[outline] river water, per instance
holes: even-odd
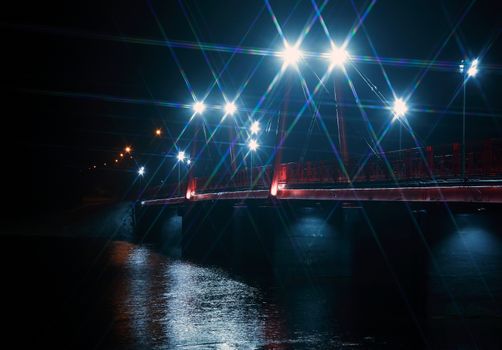
[[[351,278],[318,277],[314,274],[298,274],[298,278],[253,274],[252,276],[208,264],[199,264],[166,255],[157,245],[93,238],[2,237],[2,255],[4,315],[9,322],[6,335],[11,336],[16,347],[48,345],[52,348],[159,349],[319,349],[343,348],[368,349],[393,348],[499,348],[502,343],[502,323],[500,319],[502,255],[501,235],[496,227],[491,231],[473,232],[472,224],[462,237],[462,244],[473,248],[469,252],[476,262],[478,271],[466,277],[465,271],[470,269],[455,246],[459,241],[445,241],[438,245],[446,272],[441,277],[449,287],[447,293],[434,289],[435,277],[425,278],[420,292],[424,297],[417,297],[384,285],[355,285]],[[447,308],[454,304],[464,311],[459,315]],[[457,259],[463,266],[454,265]]]

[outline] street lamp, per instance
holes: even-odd
[[[158,127],[155,131],[155,135],[159,137],[161,136],[162,132],[163,131],[159,128]]]
[[[251,124],[250,129],[251,134],[257,134],[260,130],[260,123],[257,121],[255,121]]]
[[[248,147],[252,152],[256,151],[259,146],[259,145],[255,139],[251,139],[248,143]]]
[[[402,119],[400,118],[404,117],[408,110],[408,107],[405,101],[401,98],[396,98],[394,102],[392,107],[392,111],[394,115],[394,119],[392,120],[398,119]]]
[[[331,70],[335,67],[342,67],[349,57],[349,55],[347,51],[346,51],[344,47],[337,47],[333,45],[332,51],[326,54],[326,55],[330,62],[330,66],[329,69]]]
[[[254,187],[253,186],[253,153],[257,150],[259,146],[258,142],[254,139],[251,139],[248,143],[248,147],[251,152],[250,157],[250,188]]]
[[[177,158],[179,162],[184,162],[186,155],[185,157],[185,152],[183,151],[179,151],[177,155]]]
[[[237,110],[237,109],[236,105],[232,102],[227,102],[225,106],[225,114],[228,115],[233,115]]]
[[[392,121],[398,119],[400,120],[405,117],[405,116],[408,111],[408,107],[405,101],[401,98],[396,98],[394,101],[392,108],[392,111],[394,115]],[[399,151],[401,151],[402,147],[402,123],[400,123],[399,128]],[[401,156],[401,152],[399,152],[399,156]]]
[[[478,69],[479,60],[478,59],[474,59],[471,63],[471,64],[467,72],[468,77],[475,77],[477,74],[479,70]]]
[[[184,163],[186,159],[187,164],[190,164],[190,160],[189,159],[188,160],[184,151],[179,151],[176,157],[178,161],[178,192],[181,196],[181,163]]]
[[[143,166],[141,166],[138,170],[137,172],[139,176],[144,176],[145,172],[145,167]]]
[[[462,179],[464,180],[466,179],[465,175],[466,161],[466,127],[466,88],[467,82],[469,78],[474,78],[478,74],[479,70],[479,60],[476,58],[470,62],[470,65],[466,72],[464,70],[465,66],[463,60],[460,66],[460,72],[463,73],[463,101],[462,124],[462,148],[461,171]]]
[[[283,68],[285,68],[291,65],[295,66],[296,67],[298,62],[300,61],[303,56],[303,55],[302,51],[298,48],[299,44],[295,44],[293,47],[289,43],[285,42],[285,46],[283,50],[279,53],[279,58],[280,56],[283,60]]]
[[[202,102],[198,101],[193,104],[193,109],[196,115],[197,114],[202,114],[206,108],[205,104]]]

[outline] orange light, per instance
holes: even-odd
[[[125,152],[127,153],[131,153],[131,149],[132,151],[131,147],[127,146],[126,148],[125,146]]]
[[[115,163],[118,163],[118,159],[115,159]]]
[[[124,154],[122,153],[120,153],[120,157],[124,157]]]
[[[155,135],[157,136],[161,136],[162,132],[160,128],[159,128],[155,130]]]

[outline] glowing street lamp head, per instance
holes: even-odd
[[[203,102],[197,101],[199,102],[195,102],[193,106],[193,109],[196,114],[202,114],[206,108],[205,104]]]
[[[145,172],[145,168],[146,167],[142,166],[138,169],[138,175],[140,176],[144,176]]]
[[[225,106],[225,114],[229,115],[233,115],[236,111],[237,109],[236,105],[232,102],[227,102]]]
[[[132,149],[130,146],[126,146],[124,150],[125,150],[126,153],[131,153]]]
[[[155,135],[157,136],[161,136],[162,132],[160,128],[159,128],[155,130]]]
[[[478,71],[478,70],[477,66],[472,66],[468,69],[467,73],[469,77],[475,77],[477,75]]]
[[[395,118],[401,118],[407,113],[408,109],[408,107],[405,101],[401,98],[397,98],[394,102],[392,109]]]
[[[478,74],[479,70],[478,67],[479,61],[478,59],[474,59],[471,63],[469,68],[467,71],[468,78],[469,77],[474,77]]]
[[[347,51],[342,47],[333,47],[330,53],[327,54],[327,56],[330,61],[330,69],[332,69],[335,67],[342,67],[347,60],[349,59],[349,55]]]
[[[286,67],[290,65],[296,66],[299,62],[301,59],[303,55],[302,51],[298,48],[298,45],[292,46],[287,43],[285,43],[285,48],[280,52],[279,56],[283,59],[284,63],[285,68]]]
[[[185,158],[186,158],[185,153],[184,151],[179,151],[177,155],[177,157],[178,161],[183,162],[184,162]]]
[[[258,149],[259,145],[256,140],[252,139],[248,142],[248,148],[252,151],[256,151]]]
[[[251,125],[250,130],[251,134],[257,134],[260,130],[260,123],[258,121],[254,121]]]

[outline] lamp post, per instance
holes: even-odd
[[[177,155],[178,165],[178,194],[181,195],[181,182],[180,184],[181,178],[181,162],[182,164],[185,160],[186,156],[184,151],[179,151]]]
[[[256,151],[259,146],[259,145],[255,139],[251,139],[248,143],[248,147],[250,151],[250,186],[251,190],[253,186],[253,153]]]
[[[465,67],[463,61],[460,67],[460,72],[463,73],[463,97],[462,120],[462,147],[461,170],[461,174],[464,181],[466,180],[466,87],[468,79],[472,77],[472,78],[476,76],[479,70],[478,68],[479,60],[475,59],[469,63],[470,65],[466,72],[464,69]]]

